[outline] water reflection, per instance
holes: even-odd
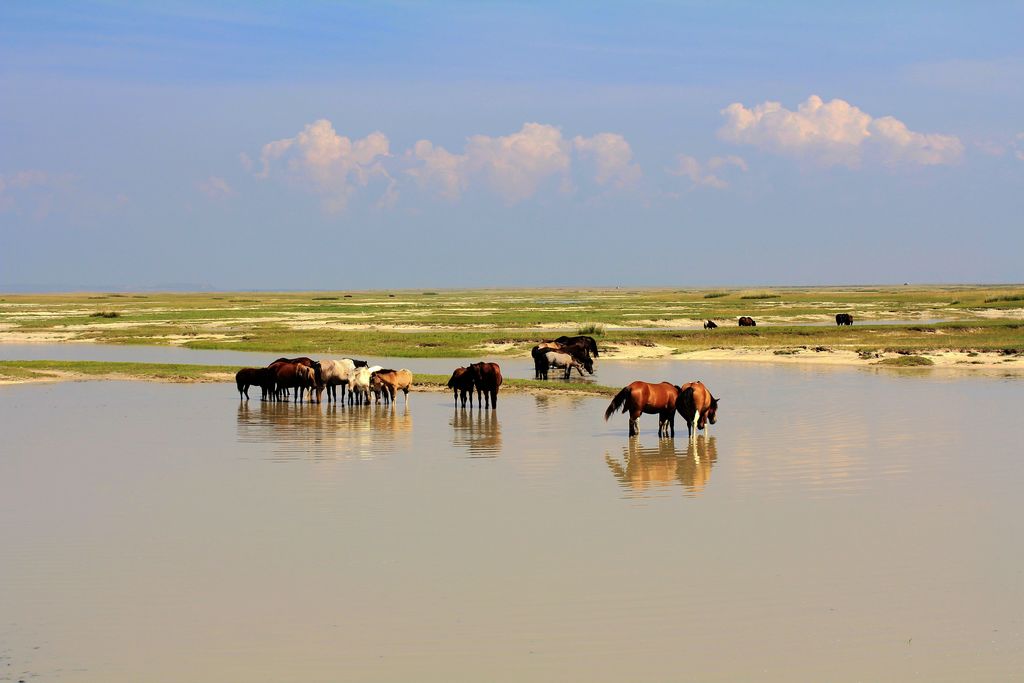
[[[239,406],[237,414],[237,436],[240,443],[269,445],[276,459],[293,459],[297,457],[371,457],[395,451],[396,447],[411,445],[413,421],[409,407],[384,406],[380,404],[357,406],[339,406],[335,404],[319,404],[275,402],[261,402],[253,406],[246,402]]]
[[[467,450],[470,457],[496,457],[500,452],[502,445],[502,437],[500,424],[496,410],[464,408],[456,407],[450,423],[452,427],[452,445]]]
[[[671,488],[676,483],[682,484],[687,496],[699,496],[710,480],[711,471],[717,459],[716,438],[699,435],[694,441],[679,440],[687,444],[685,448],[679,447],[674,439],[660,439],[655,447],[642,446],[637,438],[630,439],[628,445],[623,447],[621,461],[606,453],[605,457],[607,465],[628,496],[646,497],[652,493]]]

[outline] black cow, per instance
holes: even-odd
[[[835,315],[835,318],[837,326],[846,325],[853,325],[853,318],[851,314],[845,313],[839,313]]]

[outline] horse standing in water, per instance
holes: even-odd
[[[674,418],[681,390],[676,386],[668,382],[655,384],[639,381],[635,381],[622,389],[611,401],[605,413],[605,421],[621,408],[622,412],[629,414],[629,436],[638,435],[638,419],[642,413],[659,415],[659,436],[674,436]]]
[[[503,381],[499,365],[495,363],[485,362],[479,362],[470,365],[467,370],[472,378],[473,384],[477,390],[478,407],[480,402],[484,402],[486,408],[496,408],[498,391]]]
[[[453,399],[458,404],[461,395],[461,405],[464,409],[466,405],[468,395],[469,402],[471,409],[473,404],[473,394],[474,386],[472,374],[466,367],[459,367],[453,373],[447,384],[448,388],[453,389]]]
[[[680,398],[678,402],[678,411],[687,422],[688,434],[690,438],[694,438],[698,430],[706,428],[708,424],[715,424],[719,398],[714,398],[704,384],[700,380],[683,384],[680,388]],[[696,422],[696,429],[693,428]]]
[[[562,336],[553,341],[565,346],[580,345],[585,349],[588,354],[592,354],[595,358],[599,357],[598,347],[596,341],[593,337],[580,335],[581,336]]]

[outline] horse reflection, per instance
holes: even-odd
[[[643,447],[633,438],[623,450],[621,462],[606,453],[606,463],[624,490],[634,494],[643,495],[654,490],[671,487],[677,482],[683,486],[687,494],[693,496],[700,495],[709,482],[713,466],[717,460],[716,437],[706,437],[702,435],[689,442],[685,449],[677,448],[673,440],[659,440],[657,446]]]
[[[396,441],[407,441],[412,438],[412,416],[409,408],[399,409],[394,405],[372,405],[350,406],[334,403],[324,405],[300,403],[266,402],[253,409],[244,404],[239,407],[237,415],[237,433],[240,442],[269,444],[276,457],[310,456],[334,458],[341,457],[372,457],[392,450]]]
[[[472,457],[494,457],[501,451],[502,439],[500,423],[496,412],[492,410],[468,409],[456,407],[451,423],[453,428],[452,437],[453,446],[466,449]]]

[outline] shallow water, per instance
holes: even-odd
[[[1024,676],[1024,465],[1020,457],[1024,381],[750,366],[720,369],[708,384],[725,398],[710,438],[658,440],[654,416],[643,417],[639,439],[628,440],[622,414],[603,422],[606,399],[502,394],[497,412],[457,409],[447,394],[413,394],[408,408],[238,403],[232,386],[99,382],[0,387],[4,432],[0,476],[0,680],[133,681],[596,681],[653,680],[1004,681]]]

